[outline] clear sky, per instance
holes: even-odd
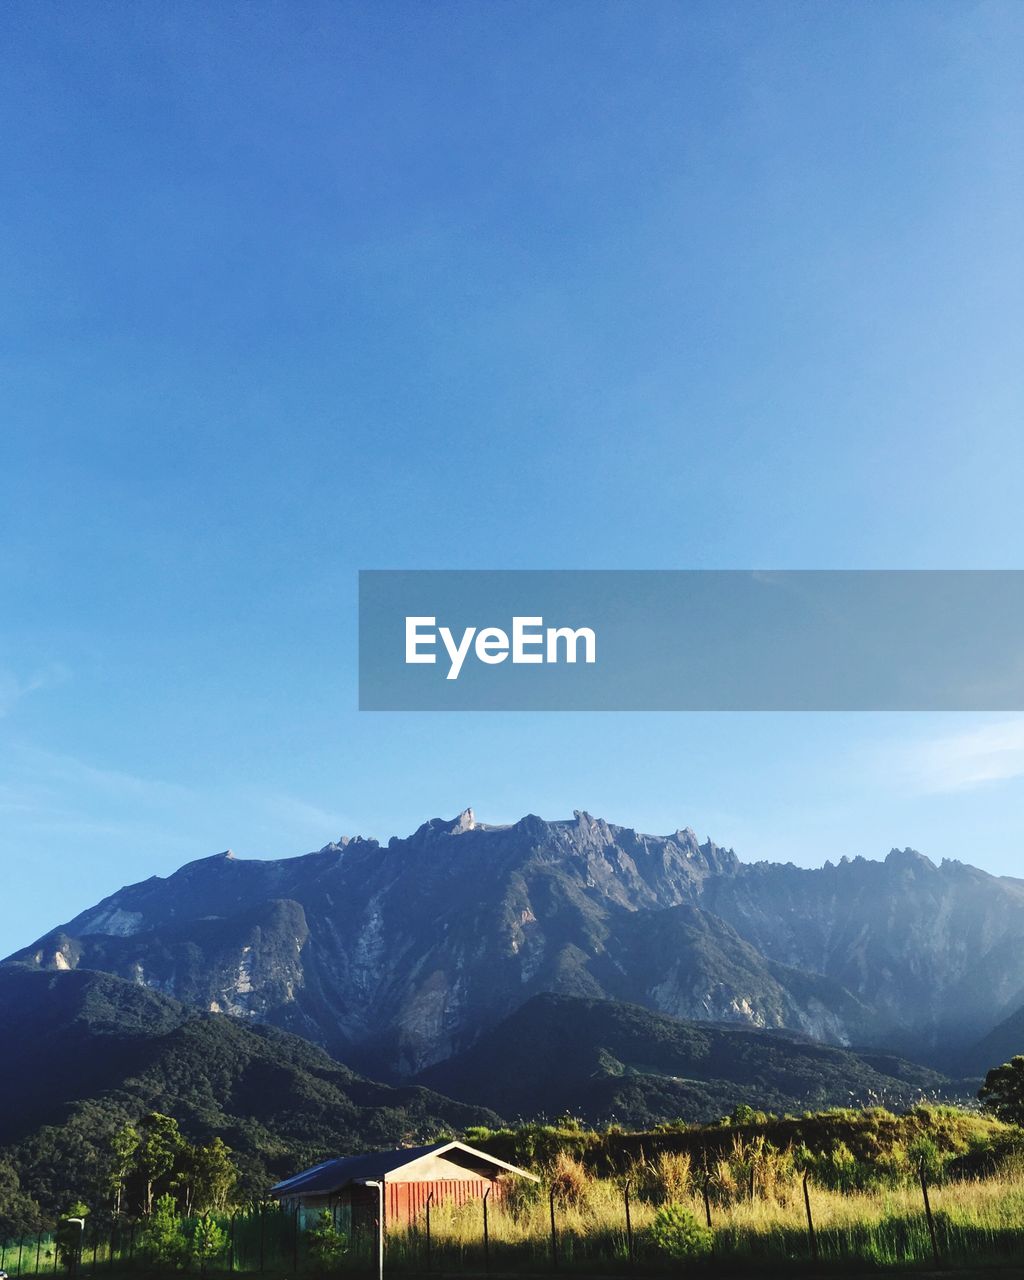
[[[902,845],[1024,875],[1024,716],[362,715],[355,710],[355,573],[360,567],[1024,568],[1024,270],[1024,5],[998,2],[580,3],[44,3],[3,5],[0,254],[0,866],[6,953],[119,886],[230,846],[242,857],[298,854],[349,832],[389,837],[472,804],[483,820],[566,816],[574,807],[658,833],[689,825],[747,857],[810,863]]]

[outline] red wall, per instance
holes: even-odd
[[[386,1224],[388,1229],[403,1229],[415,1223],[424,1228],[427,1197],[433,1192],[432,1208],[448,1202],[460,1207],[470,1200],[481,1200],[490,1186],[492,1201],[498,1194],[498,1190],[489,1180],[480,1178],[467,1180],[460,1179],[406,1182],[387,1182],[385,1186],[385,1202]],[[371,1208],[368,1201],[359,1196],[366,1208]],[[376,1203],[372,1214],[376,1216]],[[373,1191],[374,1201],[377,1193]]]

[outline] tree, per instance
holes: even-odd
[[[140,1144],[140,1135],[130,1124],[126,1123],[115,1134],[111,1143],[113,1162],[110,1174],[110,1187],[115,1215],[119,1216],[121,1212],[125,1181],[130,1171]]]
[[[22,1190],[18,1172],[8,1160],[0,1158],[0,1240],[10,1239],[36,1233],[40,1230],[41,1224],[40,1206]]]
[[[221,1212],[225,1209],[238,1178],[237,1172],[231,1160],[231,1151],[218,1135],[208,1145],[196,1147],[191,1153],[192,1203],[198,1213]]]
[[[1020,1126],[1024,1124],[1024,1056],[1018,1055],[1006,1063],[989,1071],[978,1095],[984,1106],[1004,1122]]]
[[[185,1145],[176,1120],[157,1112],[151,1112],[141,1121],[136,1160],[137,1166],[143,1178],[145,1187],[144,1212],[148,1217],[153,1211],[154,1184],[173,1169],[176,1158]]]
[[[175,1266],[183,1262],[187,1256],[187,1248],[181,1221],[174,1197],[166,1193],[157,1200],[146,1225],[143,1241],[143,1250],[146,1257],[155,1264]]]
[[[208,1212],[197,1219],[193,1226],[190,1244],[191,1257],[200,1263],[200,1275],[205,1275],[207,1263],[221,1255],[227,1246],[227,1236],[224,1230]]]

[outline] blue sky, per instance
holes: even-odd
[[[1021,209],[1024,205],[1024,9],[1016,3],[584,3],[7,4],[3,11],[0,521],[0,848],[9,951],[113,888],[229,846],[244,857],[297,854],[347,832],[387,837],[470,804],[487,820],[587,810],[652,831],[690,825],[750,857],[812,862],[908,844],[1005,873],[1024,873],[1024,718],[895,716],[377,715],[355,712],[355,571],[371,567],[1017,568],[1024,562]]]

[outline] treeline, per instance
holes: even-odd
[[[100,1219],[152,1219],[162,1201],[162,1214],[190,1218],[225,1210],[233,1198],[240,1179],[229,1148],[218,1135],[206,1144],[191,1144],[182,1133],[176,1119],[158,1112],[149,1112],[136,1124],[125,1122],[100,1145],[89,1142],[69,1171],[60,1164],[71,1134],[57,1130],[43,1131],[28,1149],[20,1148],[17,1153],[32,1158],[25,1180],[11,1156],[0,1158],[0,1238],[11,1239],[53,1229],[63,1215],[92,1213]]]
[[[126,1124],[114,1135],[109,1189],[115,1215],[152,1216],[156,1199],[169,1197],[177,1211],[185,1218],[225,1210],[239,1178],[230,1151],[218,1135],[208,1145],[192,1145],[183,1136],[175,1119],[157,1112],[150,1112],[137,1126]]]

